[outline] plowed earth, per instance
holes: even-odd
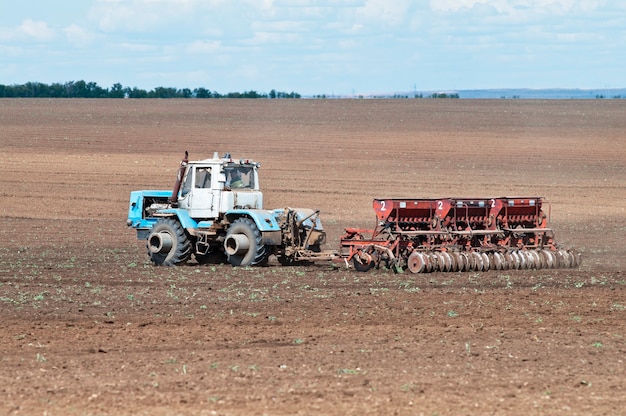
[[[214,415],[273,414],[397,414],[426,415],[490,414],[509,415],[581,414],[622,415],[626,406],[626,247],[626,100],[561,101],[385,100],[23,100],[0,100],[0,361],[0,413],[9,415],[188,414]],[[145,247],[125,225],[129,191],[139,189],[172,189],[178,164],[186,149],[194,160],[207,158],[217,151],[260,161],[266,208],[296,206],[319,208],[328,233],[328,249],[336,248],[344,227],[374,227],[373,197],[544,196],[551,202],[551,224],[560,243],[583,253],[581,269],[414,274],[377,270],[363,273],[326,263],[296,267],[233,268],[227,265],[188,265],[177,268],[155,267],[148,263]]]

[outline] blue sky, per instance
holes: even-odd
[[[97,82],[101,87],[110,87],[115,83],[149,90],[159,86],[181,88],[203,87],[222,93],[245,90],[298,92],[304,95],[327,94],[357,94],[487,88],[626,88],[626,2],[619,0],[248,0],[0,0],[0,84],[20,84],[30,81],[49,83],[81,80]]]

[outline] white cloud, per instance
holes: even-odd
[[[215,53],[219,51],[221,46],[221,42],[216,40],[217,41],[207,41],[200,40],[193,42],[186,47],[186,51],[190,54],[194,55],[199,54]]]
[[[158,27],[158,26],[174,19],[189,7],[189,1],[167,0],[132,0],[128,1],[116,0],[96,0],[89,13],[90,18],[97,22],[100,29],[106,32],[110,32],[119,30],[135,32]]]
[[[254,16],[271,6],[271,0],[250,0],[240,1],[218,0],[96,0],[89,13],[90,19],[96,22],[100,29],[107,32],[122,31],[136,32],[160,30],[175,25],[187,30],[198,30],[202,27],[193,27],[194,23],[199,24],[198,19],[204,19],[203,25],[221,26],[234,23],[236,17],[246,20],[250,16]],[[230,19],[220,19],[226,15]]]
[[[124,42],[119,44],[116,44],[116,48],[123,51],[130,52],[134,54],[141,53],[151,53],[156,51],[159,49],[157,46],[150,44],[134,43],[128,42]]]
[[[91,44],[94,39],[94,34],[76,24],[72,24],[65,28],[64,32],[68,41],[72,44],[76,46],[83,47]]]
[[[25,19],[19,27],[18,31],[23,34],[30,38],[40,41],[47,41],[52,39],[56,36],[54,30],[50,28],[46,22],[40,21],[36,21],[29,19]]]
[[[407,0],[396,0],[392,1],[386,0],[367,0],[363,6],[356,9],[357,18],[372,22],[378,22],[390,25],[396,25],[404,22],[411,4],[411,1]]]
[[[572,12],[589,12],[595,10],[603,3],[602,0],[430,0],[430,5],[432,10],[438,12],[457,12],[485,6],[496,11],[497,13],[507,15],[516,15],[520,14],[531,15],[540,15],[544,14],[559,15],[563,15]]]

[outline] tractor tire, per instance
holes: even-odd
[[[228,229],[224,243],[224,249],[229,263],[234,266],[252,266],[262,264],[268,259],[266,247],[263,243],[261,233],[252,219],[243,217],[235,220]]]
[[[178,221],[168,218],[158,219],[152,228],[150,233],[147,238],[147,245],[149,258],[156,266],[177,266],[185,263],[190,259],[192,248],[190,240],[185,230]]]

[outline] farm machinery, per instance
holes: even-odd
[[[229,153],[220,158],[216,152],[214,158],[190,162],[186,151],[172,190],[143,190],[131,192],[127,224],[136,230],[137,238],[146,242],[149,259],[156,265],[173,266],[183,264],[193,257],[200,263],[227,261],[234,266],[251,266],[265,264],[272,254],[284,265],[315,261],[339,260],[361,272],[383,265],[398,271],[405,268],[414,273],[516,269],[578,267],[581,262],[581,254],[558,246],[554,239],[554,230],[549,227],[550,205],[541,197],[455,198],[425,199],[374,199],[373,203],[377,224],[374,229],[346,228],[340,243],[340,252],[322,250],[326,235],[317,210],[306,208],[263,209],[263,195],[259,187],[259,163],[248,159],[234,160]]]
[[[388,267],[399,268],[405,267],[413,273],[460,271],[482,271],[487,270],[576,267],[581,263],[580,253],[559,247],[554,240],[554,230],[548,227],[549,217],[549,204],[541,197],[499,197],[493,198],[392,199],[374,199],[373,205],[377,221],[376,229],[371,230],[347,228],[341,240],[341,254],[344,259],[352,262],[357,271],[366,271],[382,264]],[[548,206],[548,216],[544,210],[544,206]]]
[[[336,253],[322,251],[321,247],[325,240],[326,235],[319,218],[319,211],[306,208],[263,209],[263,195],[259,187],[258,171],[260,163],[247,159],[234,160],[228,153],[221,157],[216,153],[209,159],[190,162],[186,153],[180,165],[173,190],[140,190],[131,192],[128,214],[127,225],[135,229],[139,240],[145,240],[149,258],[156,265],[174,266],[182,264],[194,257],[199,263],[227,261],[234,266],[251,266],[265,263],[272,254],[283,264],[332,259]]]

